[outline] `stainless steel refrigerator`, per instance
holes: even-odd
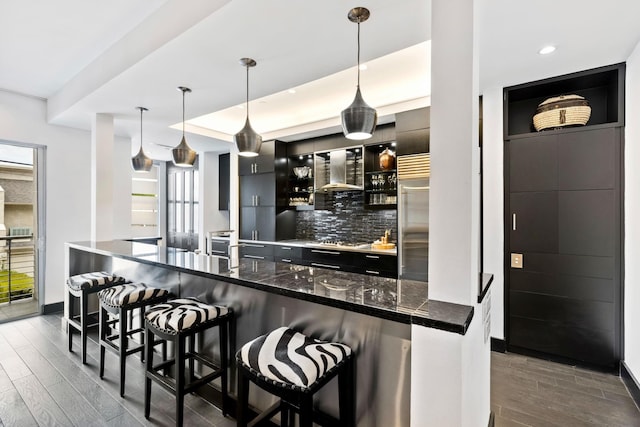
[[[402,172],[399,160],[398,180],[398,249],[399,279],[415,280],[427,282],[428,278],[429,215],[429,186],[428,163],[420,163],[424,166],[419,167],[419,173],[410,174]]]

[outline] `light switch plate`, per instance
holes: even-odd
[[[511,267],[514,268],[523,268],[523,255],[518,253],[512,253],[511,256]]]

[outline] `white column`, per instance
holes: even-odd
[[[490,412],[490,349],[488,337],[484,335],[485,323],[482,305],[477,303],[479,272],[479,207],[478,90],[476,9],[481,0],[432,0],[431,88],[431,172],[430,187],[429,298],[472,306],[474,315],[466,334],[462,335],[416,325],[412,325],[411,386],[411,427],[438,426],[484,427],[488,425]]]
[[[477,293],[479,228],[479,198],[478,111],[477,55],[475,47],[474,0],[444,1],[436,0],[432,2],[431,88],[431,132],[430,147],[431,151],[429,265],[429,298],[469,305]]]
[[[91,240],[96,241],[113,239],[114,221],[113,205],[114,195],[113,187],[114,173],[114,128],[112,115],[97,113],[92,118],[91,159]]]

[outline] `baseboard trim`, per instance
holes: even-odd
[[[491,411],[490,414],[489,422],[488,423],[488,427],[494,427],[495,425],[495,415],[493,411]]]
[[[627,367],[624,361],[621,361],[620,366],[620,375],[624,383],[629,391],[632,398],[638,407],[640,407],[640,384],[633,375]]]
[[[46,304],[42,306],[42,314],[53,314],[62,312],[64,309],[64,302],[58,302],[56,303],[50,304]]]
[[[493,351],[501,353],[505,353],[506,351],[506,343],[504,339],[500,339],[492,337],[491,338],[491,351]]]

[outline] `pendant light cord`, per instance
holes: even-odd
[[[246,68],[246,114],[247,120],[249,117],[249,65],[247,65]]]
[[[360,83],[360,20],[358,20],[357,25],[357,86],[359,89]]]
[[[185,129],[185,92],[187,92],[183,89],[182,91],[183,95],[183,104],[182,108],[183,112],[182,116],[183,120],[183,124],[182,128],[183,132],[183,137],[184,139]]]
[[[143,139],[142,120],[143,112],[143,108],[140,108],[140,117],[141,115],[140,124],[140,149],[142,150]]]

